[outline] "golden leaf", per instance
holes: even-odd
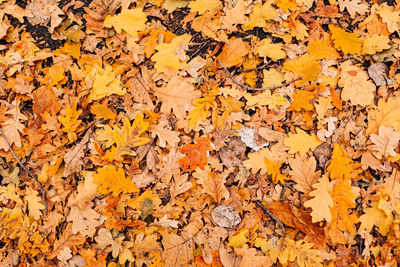
[[[130,179],[125,177],[124,170],[120,168],[116,170],[116,166],[108,165],[107,166],[97,169],[97,173],[93,175],[93,183],[98,185],[97,192],[106,195],[110,194],[117,197],[120,193],[130,193],[139,192],[139,190],[134,183]]]
[[[317,146],[323,143],[314,133],[310,135],[309,136],[306,132],[299,128],[296,129],[297,134],[294,134],[290,132],[288,137],[284,139],[284,145],[289,147],[289,153],[294,153],[298,152],[303,156],[310,150],[314,150]]]
[[[342,53],[349,54],[360,54],[363,43],[363,41],[357,37],[359,37],[359,33],[349,33],[342,29],[331,24],[330,23],[329,28],[331,32],[334,43],[335,48],[339,49],[344,52]]]

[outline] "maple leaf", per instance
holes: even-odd
[[[329,28],[331,32],[334,43],[335,48],[339,49],[345,53],[346,54],[360,54],[363,43],[362,39],[358,39],[359,35],[358,33],[349,33],[342,29],[331,24],[330,23]]]
[[[377,151],[376,155],[378,159],[381,159],[383,155],[384,157],[391,156],[396,156],[397,154],[394,149],[397,148],[400,140],[400,132],[395,131],[394,129],[390,127],[380,126],[379,129],[379,133],[378,135],[374,134],[371,134],[370,137],[371,141],[375,144],[372,148],[373,150]]]
[[[373,104],[374,94],[376,88],[374,84],[368,80],[369,76],[367,72],[364,71],[360,68],[353,65],[350,60],[341,64],[341,69],[342,67],[340,78],[338,84],[339,86],[344,87],[342,91],[341,96],[343,100],[349,100],[354,105],[358,105],[365,106]]]
[[[134,8],[132,9],[122,8],[121,13],[114,16],[107,16],[105,20],[103,25],[108,28],[113,27],[117,33],[121,33],[121,30],[123,30],[129,34],[134,37],[137,36],[139,31],[143,31],[146,28],[145,23],[147,19],[146,13],[143,12],[141,8]]]
[[[96,174],[93,175],[93,183],[98,185],[97,192],[107,195],[110,194],[117,197],[120,193],[131,193],[138,192],[139,190],[134,183],[130,179],[125,177],[124,170],[120,168],[117,169],[114,165],[108,165],[98,169]]]
[[[301,56],[292,60],[285,61],[283,65],[283,69],[296,73],[302,78],[299,82],[298,80],[298,85],[301,86],[307,84],[308,82],[316,80],[321,70],[321,66],[319,62],[314,58],[307,54],[302,56]]]
[[[314,150],[317,146],[323,143],[314,133],[310,135],[309,136],[306,132],[299,128],[296,129],[296,134],[290,132],[288,137],[284,139],[284,145],[289,147],[289,153],[294,153],[298,152],[303,156],[310,150]]]
[[[190,110],[192,106],[192,101],[200,97],[201,93],[194,90],[194,86],[186,80],[176,76],[172,77],[167,86],[155,89],[155,93],[162,104],[161,107],[161,112],[165,114],[169,114],[173,109],[174,114],[177,118],[181,119],[186,117],[186,111]]]
[[[325,219],[327,222],[331,222],[331,213],[330,209],[334,204],[330,193],[333,187],[329,180],[325,175],[318,180],[318,182],[313,184],[314,190],[308,194],[313,198],[304,202],[304,206],[312,208],[311,214],[313,223],[321,221]]]
[[[295,182],[296,182],[295,189],[307,194],[313,191],[313,185],[317,182],[321,175],[320,171],[315,172],[316,166],[316,161],[314,157],[298,156],[289,160],[289,164],[292,170],[288,173]]]
[[[208,194],[213,197],[213,198],[217,203],[221,202],[222,198],[227,199],[229,198],[229,192],[225,186],[226,179],[221,175],[213,171],[211,171],[209,166],[203,170],[198,169],[191,175],[197,179],[197,183],[203,187],[202,193]]]
[[[195,170],[198,165],[204,171],[204,167],[207,163],[207,151],[211,151],[213,149],[210,143],[210,137],[200,137],[196,139],[197,144],[188,144],[183,147],[178,151],[187,155],[183,158],[178,160],[179,164],[183,165],[183,170],[186,171],[191,172]]]

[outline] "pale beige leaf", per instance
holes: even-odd
[[[33,217],[34,220],[38,220],[42,216],[42,212],[43,211],[40,211],[45,209],[45,207],[41,202],[41,197],[38,196],[39,192],[35,190],[30,187],[27,187],[26,190],[26,195],[24,199],[27,203],[29,212],[29,215]]]
[[[228,200],[229,196],[229,192],[225,186],[226,179],[222,175],[211,170],[208,165],[204,170],[199,169],[201,168],[196,168],[196,171],[192,175],[197,179],[197,183],[202,186],[202,192],[211,196],[212,196],[215,201],[219,203],[223,198]]]
[[[331,222],[331,213],[330,209],[334,204],[331,196],[329,191],[332,191],[332,185],[327,177],[328,176],[322,176],[317,183],[312,186],[316,189],[309,194],[314,198],[304,202],[304,206],[312,208],[311,217],[312,215],[312,222],[319,222],[325,219],[327,222]]]
[[[297,190],[307,194],[313,191],[313,185],[317,182],[321,175],[321,171],[315,171],[316,167],[316,161],[314,157],[301,156],[297,156],[296,158],[289,159],[289,164],[292,170],[289,173],[291,177],[297,184],[293,187]]]
[[[390,127],[380,126],[379,129],[379,133],[378,135],[374,134],[371,134],[370,137],[371,140],[374,144],[372,148],[377,153],[374,153],[378,159],[381,159],[383,155],[384,157],[391,156],[396,156],[395,148],[397,148],[400,140],[400,132],[394,131],[396,130]]]

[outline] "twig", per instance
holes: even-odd
[[[254,88],[246,85],[236,80],[231,74],[227,68],[227,67],[224,66],[223,63],[218,60],[217,60],[218,62],[222,67],[228,74],[231,80],[238,85],[248,90],[270,90],[280,88],[289,85],[289,84],[299,80],[303,78],[301,77],[297,78],[288,82],[284,83],[280,85],[272,86],[264,88]]]
[[[5,142],[13,156],[17,161],[18,163],[28,174],[38,185],[40,189],[44,201],[45,207],[45,216],[47,216],[48,212],[48,203],[46,194],[44,189],[42,185],[34,175],[28,170],[15,153],[11,147],[2,129],[2,127],[0,127],[0,132]]]
[[[270,61],[266,63],[261,65],[262,66],[259,66],[255,68],[239,70],[239,73],[245,73],[254,71],[262,69],[269,65]]]
[[[266,214],[275,221],[277,222],[281,229],[282,229],[283,233],[286,231],[285,228],[284,224],[273,214],[258,200],[255,201],[255,202],[257,206],[258,206],[262,209],[265,214]]]

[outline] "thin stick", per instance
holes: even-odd
[[[281,229],[282,229],[283,233],[286,231],[285,228],[284,224],[273,214],[258,200],[255,201],[255,202],[257,206],[258,206],[262,209],[265,214],[266,214],[275,221],[277,222]]]
[[[18,163],[28,174],[38,185],[40,189],[44,201],[45,207],[45,216],[47,216],[48,212],[48,203],[46,194],[44,189],[42,185],[37,179],[24,165],[15,153],[11,147],[2,129],[2,127],[0,127],[0,132],[5,142],[13,156],[17,161]]]
[[[272,86],[264,88],[254,88],[246,85],[236,80],[231,74],[227,68],[227,67],[224,66],[223,63],[218,60],[217,60],[218,62],[222,67],[228,74],[231,80],[238,85],[248,90],[270,90],[280,88],[289,85],[289,84],[299,80],[303,78],[300,77],[295,79],[291,81],[284,83],[280,85]]]

